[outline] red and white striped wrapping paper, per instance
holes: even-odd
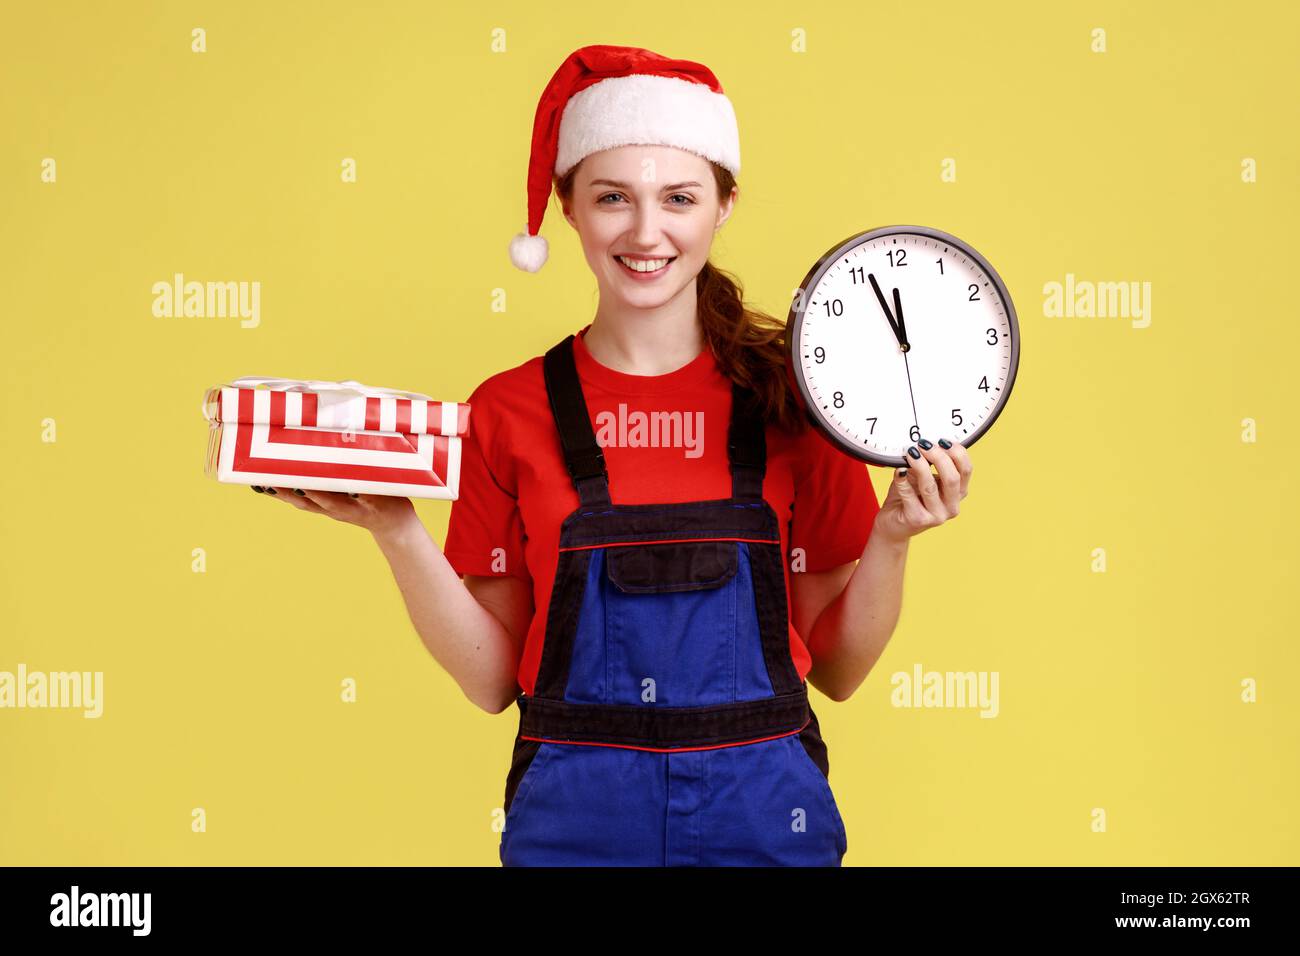
[[[462,437],[469,431],[469,404],[437,401],[421,394],[366,386],[354,381],[337,382],[247,377],[206,391],[203,412],[210,425],[205,474],[227,483],[454,500],[458,497]]]

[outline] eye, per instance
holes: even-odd
[[[686,201],[682,203],[675,203],[671,202],[669,204],[683,206],[695,204],[696,202],[692,197],[687,194],[673,194],[670,199],[682,198]],[[604,200],[614,197],[621,197],[622,194],[614,192],[605,194],[598,198],[598,204],[606,204]]]

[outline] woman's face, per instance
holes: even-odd
[[[726,202],[719,203],[716,183],[709,162],[697,154],[666,146],[629,145],[593,153],[583,160],[574,179],[571,201],[564,205],[564,216],[579,233],[586,259],[598,282],[602,301],[620,302],[632,308],[654,308],[664,304],[690,286],[707,261],[714,235],[730,215],[739,192],[734,186]],[[636,272],[618,257],[662,267],[648,272]]]

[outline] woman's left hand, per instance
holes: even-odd
[[[914,448],[922,457],[918,459],[908,454],[909,467],[895,469],[895,477],[875,519],[871,536],[880,535],[889,540],[904,542],[917,533],[939,525],[959,515],[959,501],[966,497],[972,469],[968,453],[960,443],[953,443],[949,449],[922,439]],[[934,464],[938,474],[932,474],[929,464]]]

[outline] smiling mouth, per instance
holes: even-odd
[[[650,276],[662,274],[677,257],[664,257],[649,260],[639,259],[626,259],[618,255],[612,256],[626,270],[636,275],[643,276]],[[655,269],[644,268],[647,263],[659,264],[659,268]],[[629,262],[637,263],[641,269],[629,264]]]

